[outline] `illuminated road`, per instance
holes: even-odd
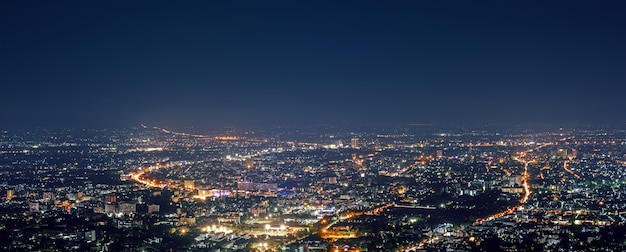
[[[172,131],[167,129],[154,126],[153,129],[159,130],[164,133],[169,134],[181,136],[195,137],[198,138],[204,138],[222,141],[232,141],[239,140],[239,138],[235,136],[210,136],[204,135],[179,132]],[[150,128],[147,126],[142,124],[141,126],[145,129]]]
[[[394,206],[394,204],[390,203],[383,205],[368,211],[360,212],[352,212],[341,214],[338,219],[332,222],[320,229],[320,236],[323,238],[331,238],[326,235],[323,234],[327,232],[328,228],[329,229],[334,225],[341,221],[348,220],[358,216],[365,215],[377,215],[381,214],[384,210],[390,207]],[[357,237],[352,237],[355,238]]]
[[[524,194],[520,200],[520,205],[517,205],[506,210],[495,214],[484,219],[481,221],[488,221],[500,218],[507,215],[512,214],[516,211],[522,208],[525,203],[529,200],[532,192],[531,191],[529,182],[530,176],[528,169],[529,163],[537,161],[533,159],[530,161],[525,160],[528,154],[532,152],[548,146],[552,145],[552,143],[544,143],[526,151],[522,152],[517,156],[511,157],[516,161],[524,164],[524,170],[522,173],[522,185],[524,192]],[[562,141],[570,138],[565,138],[560,140]],[[476,225],[476,222],[473,224]]]
[[[547,146],[552,145],[551,143],[545,143],[536,146],[526,151],[520,152],[519,155],[511,157],[518,162],[524,164],[524,169],[522,173],[522,185],[524,194],[520,200],[520,204],[512,207],[508,209],[485,218],[473,223],[473,225],[477,225],[483,222],[488,221],[494,220],[502,217],[508,215],[512,214],[521,209],[523,209],[523,204],[525,204],[530,198],[531,193],[529,181],[530,177],[528,169],[529,164],[533,161],[528,161],[523,158],[527,157],[528,153],[538,150]],[[408,248],[403,249],[401,250],[408,251],[413,251],[419,249],[423,249],[425,244],[429,244],[435,242],[440,238],[438,235],[434,235]]]
[[[162,181],[150,180],[144,178],[143,175],[149,172],[154,171],[159,169],[170,168],[170,166],[168,165],[156,164],[139,170],[131,173],[130,176],[131,180],[144,185],[145,186],[153,188],[158,188],[171,187],[172,185]]]
[[[563,169],[567,172],[574,176],[578,179],[581,179],[581,177],[577,174],[568,168],[567,163],[568,165],[568,161],[566,161],[568,160],[564,161],[563,165]]]
[[[524,171],[522,174],[522,186],[524,189],[524,195],[520,201],[521,204],[523,204],[527,202],[529,198],[531,193],[530,188],[530,186],[528,182],[529,178],[528,167],[528,162],[522,160],[524,164]]]

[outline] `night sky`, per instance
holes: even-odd
[[[253,1],[1,1],[0,5],[0,73],[1,91],[0,127],[79,126],[84,127],[136,126],[141,123],[164,126],[185,125],[258,125],[332,123],[626,123],[626,1]]]

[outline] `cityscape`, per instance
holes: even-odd
[[[289,252],[546,251],[626,251],[626,0],[491,1],[487,0],[317,0],[313,1],[239,0],[132,0],[0,0],[0,252]]]
[[[390,126],[361,126],[359,131],[326,126],[291,128],[186,130],[175,130],[146,125],[125,129],[80,130],[40,129],[29,131],[3,130],[0,139],[0,188],[2,192],[0,232],[3,237],[0,248],[6,251],[413,251],[511,251],[544,250],[557,251],[626,250],[626,207],[621,197],[626,191],[626,131],[621,127],[572,126],[499,129],[489,125],[472,128],[413,124]]]

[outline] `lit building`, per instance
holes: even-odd
[[[249,158],[247,159],[246,160],[246,168],[248,169],[252,169],[254,167],[254,163],[253,159]]]
[[[524,192],[522,187],[504,187],[500,190],[504,193],[508,193],[521,194]]]
[[[78,237],[83,240],[90,242],[94,242],[96,239],[96,231],[94,230],[91,230],[87,231],[79,231],[78,233]]]
[[[135,213],[136,208],[136,204],[132,203],[123,203],[119,205],[119,208],[120,212],[126,214]]]
[[[194,217],[180,217],[178,221],[177,225],[182,226],[195,226],[196,224],[196,218]]]
[[[115,214],[117,212],[116,209],[116,205],[108,203],[105,206],[104,210],[105,214]]]
[[[148,205],[148,213],[158,213],[160,210],[160,205],[154,204],[150,205]]]
[[[351,144],[352,148],[359,148],[359,138],[357,137],[353,137],[351,140]]]
[[[337,184],[337,177],[327,177],[322,180],[326,183],[331,184]]]
[[[437,150],[436,153],[436,158],[442,158],[443,156],[443,150]]]
[[[250,209],[249,207],[249,212],[255,216],[258,216],[260,214],[266,213],[266,208],[262,207],[251,207]]]
[[[320,235],[322,238],[327,239],[348,239],[357,238],[359,237],[357,229],[354,229],[350,226],[334,226],[329,229],[323,229],[321,234]]]
[[[6,196],[7,200],[10,200],[14,198],[15,197],[14,192],[14,190],[10,189],[6,191]]]
[[[132,178],[131,177],[132,174],[121,174],[120,176],[120,180],[122,181],[126,181]]]
[[[56,199],[54,193],[52,192],[46,191],[48,192],[43,192],[43,198],[42,196],[43,201],[47,202],[54,201]]]
[[[105,196],[105,202],[108,204],[116,203],[116,195],[114,194],[110,194]]]

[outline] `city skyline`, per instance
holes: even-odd
[[[143,125],[142,127],[103,129],[13,129],[0,131],[0,234],[0,249],[10,251],[287,251],[303,252],[350,251],[517,251],[538,250],[563,251],[624,250],[626,246],[626,204],[621,197],[626,191],[626,131],[621,127],[614,128],[585,126],[500,128],[472,127],[441,128],[429,126],[347,127],[259,128],[255,130],[238,130],[230,128],[208,131],[192,128],[193,132]]]
[[[558,251],[626,251],[626,175],[626,1],[410,1],[273,1],[232,0],[148,1],[93,0],[85,1],[0,0],[0,238],[0,251],[69,251],[272,252]]]
[[[0,74],[5,96],[0,100],[0,127],[131,127],[142,123],[166,126],[231,125],[235,126],[354,123],[528,123],[624,123],[626,70],[625,4],[621,1],[487,2],[389,2],[359,1],[302,3],[234,1],[172,3],[158,1],[144,2],[98,1],[83,2],[1,1],[0,6]]]

